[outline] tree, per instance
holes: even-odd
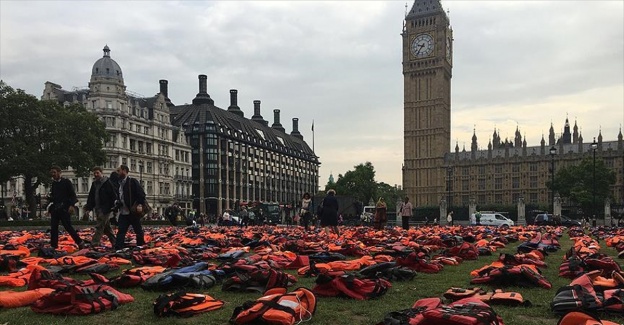
[[[54,101],[39,101],[35,96],[27,94],[22,90],[15,90],[0,80],[0,182],[5,182],[16,176],[24,177],[24,194],[31,210],[36,212],[35,190],[40,184],[49,185],[49,169],[53,164],[65,169],[71,167],[78,176],[87,176],[91,168],[106,162],[106,156],[102,148],[104,143],[108,138],[104,123],[100,121],[96,115],[87,111],[83,106],[77,105],[64,106]]]
[[[610,188],[615,182],[615,173],[610,169],[606,167],[602,159],[596,159],[595,166],[595,185],[594,182],[594,162],[592,157],[586,157],[577,165],[566,166],[558,170],[555,176],[554,187],[550,181],[546,183],[549,189],[559,193],[563,197],[567,197],[571,202],[580,206],[584,213],[589,214],[594,212],[604,199],[611,196]],[[594,193],[596,202],[594,207]]]
[[[365,203],[376,196],[377,184],[375,181],[375,173],[374,168],[370,162],[366,162],[365,164],[361,164],[354,166],[354,170],[348,171],[343,175],[339,173],[338,179],[333,187],[336,191],[338,195],[348,195],[353,197],[359,201]],[[330,189],[326,186],[326,190]]]

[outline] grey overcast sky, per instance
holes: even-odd
[[[65,89],[87,86],[93,63],[102,56],[102,48],[107,44],[111,49],[111,56],[120,64],[128,90],[150,97],[159,91],[158,79],[169,79],[169,96],[175,104],[190,103],[198,91],[197,74],[208,75],[208,91],[218,107],[226,108],[229,104],[229,89],[239,89],[239,105],[247,117],[253,115],[253,100],[262,100],[262,116],[273,123],[272,109],[281,108],[281,121],[289,133],[292,129],[291,119],[298,116],[300,132],[312,147],[311,123],[315,123],[315,149],[321,161],[320,182],[324,186],[331,172],[335,177],[366,161],[372,162],[376,170],[376,180],[400,185],[403,154],[403,78],[401,68],[401,33],[406,1],[277,1],[214,1],[1,1],[0,5],[0,78],[10,85],[40,97],[46,81],[58,83]],[[605,140],[615,140],[624,119],[624,1],[509,1],[441,1],[449,11],[454,34],[454,63],[452,85],[452,147],[469,148],[474,127],[480,148],[486,148],[495,127],[503,138],[512,138],[517,126],[530,145],[537,145],[552,123],[557,133],[561,133],[566,116],[577,122],[587,143],[601,130]]]

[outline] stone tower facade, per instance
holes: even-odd
[[[439,0],[416,0],[406,17],[402,34],[403,42],[404,104],[404,146],[403,187],[410,199],[418,206],[429,205],[437,205],[445,192],[445,180],[446,170],[443,159],[450,149],[451,105],[452,48],[453,38],[449,20]]]

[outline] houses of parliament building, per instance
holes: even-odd
[[[543,204],[549,202],[549,192],[546,185],[551,176],[550,169],[553,162],[556,170],[563,166],[577,163],[585,157],[593,155],[592,142],[596,141],[596,158],[604,160],[606,166],[614,170],[617,182],[612,187],[612,196],[617,204],[621,204],[624,193],[624,147],[621,130],[616,141],[603,141],[602,134],[584,140],[575,121],[572,129],[567,119],[558,137],[552,124],[547,141],[543,138],[538,146],[528,146],[518,129],[513,140],[503,140],[495,130],[485,150],[481,150],[475,133],[472,138],[470,150],[461,149],[456,144],[454,152],[450,152],[451,114],[451,84],[453,61],[453,32],[450,21],[439,0],[415,0],[405,19],[402,34],[402,62],[404,81],[404,141],[403,188],[410,199],[416,206],[437,206],[444,198],[452,205],[467,205],[473,200],[477,205],[492,204],[514,205],[522,197],[527,204]]]

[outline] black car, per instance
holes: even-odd
[[[535,217],[534,224],[537,225],[556,225],[552,214],[539,214]],[[581,222],[569,218],[569,217],[565,216],[561,216],[561,225],[568,227],[579,226],[581,226]]]

